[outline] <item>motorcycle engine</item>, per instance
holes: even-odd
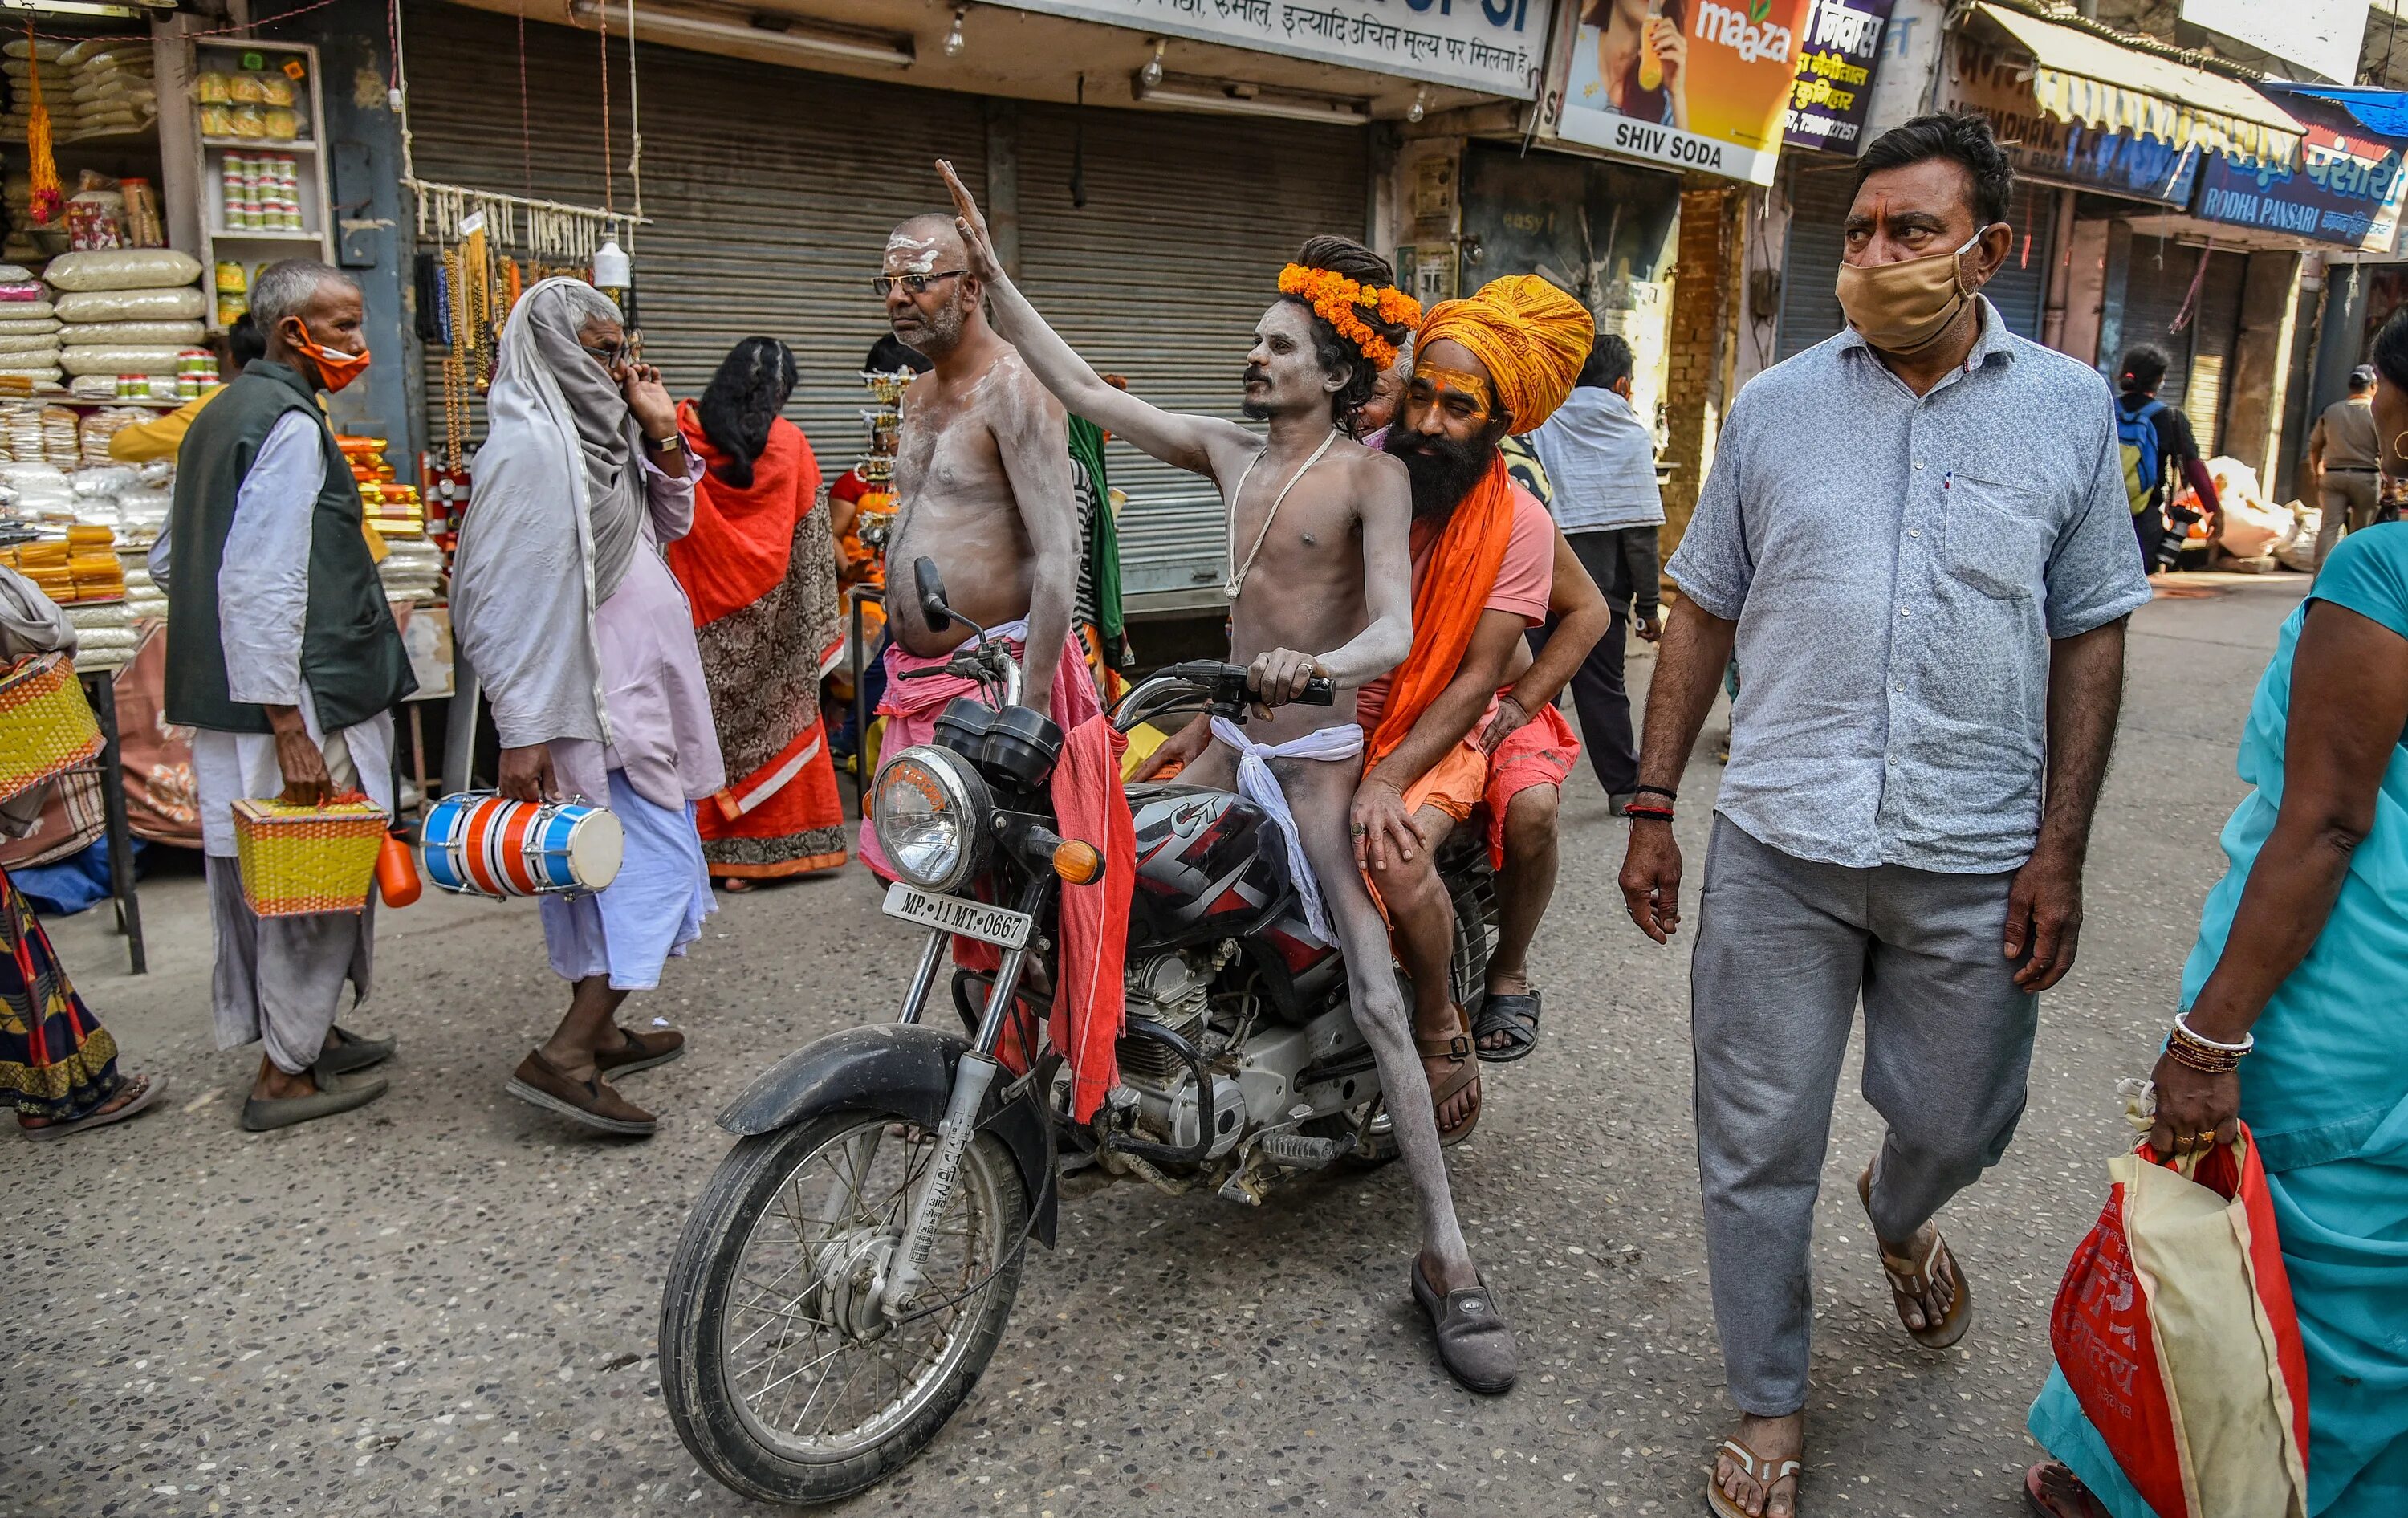
[[[1211,1022],[1210,985],[1231,952],[1226,947],[1162,952],[1130,964],[1125,971],[1125,999],[1129,1017],[1147,1019],[1180,1036],[1208,1057],[1220,1053]],[[1125,1036],[1115,1047],[1122,1082],[1137,1093],[1142,1124],[1161,1134],[1165,1142],[1192,1149],[1201,1137],[1202,1096],[1194,1073],[1179,1055],[1156,1038]],[[1212,1136],[1207,1157],[1217,1158],[1234,1145],[1248,1127],[1243,1090],[1230,1075],[1212,1072]]]

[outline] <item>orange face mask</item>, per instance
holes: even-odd
[[[315,342],[298,318],[290,318],[300,332],[297,339],[288,334],[287,340],[290,346],[317,368],[320,386],[330,393],[339,392],[366,372],[371,363],[371,354],[366,350],[356,354],[346,353]]]

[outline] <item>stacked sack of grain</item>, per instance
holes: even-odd
[[[439,549],[423,538],[397,538],[388,541],[388,555],[379,566],[380,578],[387,598],[417,606],[436,605],[445,599],[442,557]]]
[[[207,298],[195,285],[202,268],[189,254],[168,249],[121,249],[64,253],[50,261],[44,271],[61,323],[59,365],[71,376],[117,375],[165,377],[164,387],[171,390],[187,349],[203,338]]]
[[[60,380],[61,322],[57,319],[50,290],[21,265],[0,264],[0,374],[26,375],[36,385],[55,385]]]
[[[0,75],[5,75],[8,92],[6,112],[0,114],[0,131],[22,140],[26,131],[36,77],[56,140],[134,132],[146,126],[158,115],[150,43],[92,39],[74,43],[21,37],[0,45]]]

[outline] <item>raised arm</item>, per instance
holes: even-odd
[[[1109,384],[1054,331],[1011,281],[995,254],[984,218],[950,163],[939,159],[938,165],[953,196],[970,268],[985,287],[988,319],[1001,336],[1019,350],[1034,376],[1066,407],[1166,463],[1209,477],[1217,477],[1215,452],[1242,456],[1259,446],[1246,430],[1223,419],[1168,412]]]
[[[1024,659],[1022,704],[1040,712],[1049,710],[1053,682],[1069,630],[1077,580],[1083,558],[1064,409],[1025,372],[1010,373],[992,421],[992,433],[1032,551],[1029,628]]]

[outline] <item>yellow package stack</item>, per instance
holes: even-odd
[[[243,799],[234,804],[238,869],[245,898],[253,912],[263,917],[359,911],[366,906],[387,823],[383,811],[366,798],[351,798],[315,807],[294,806],[271,799]]]
[[[102,748],[102,735],[67,655],[50,652],[20,659],[0,673],[0,800],[5,800],[98,755]]]

